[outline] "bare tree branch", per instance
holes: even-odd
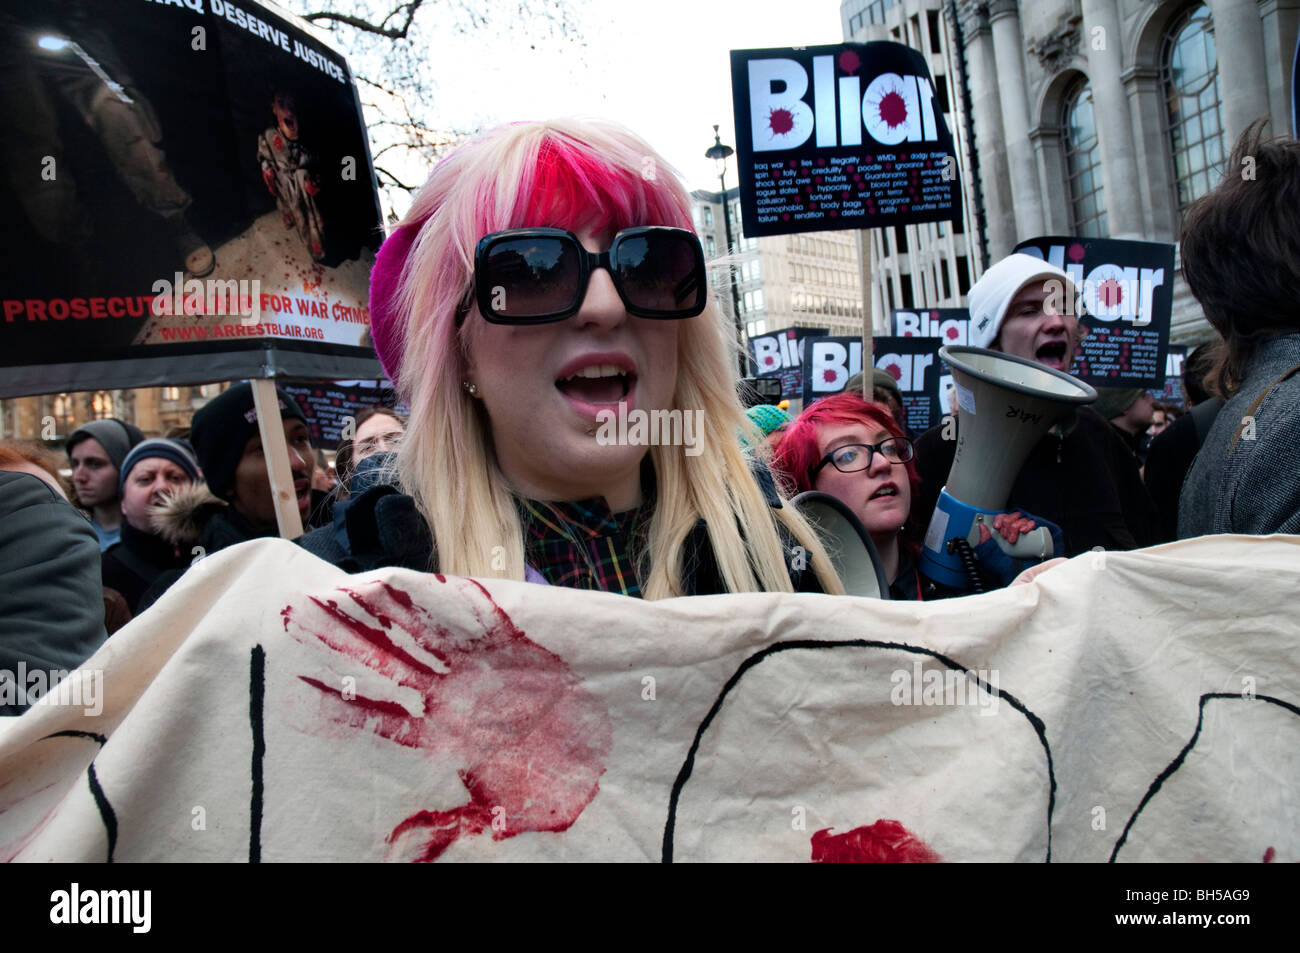
[[[303,18],[311,22],[330,22],[342,24],[360,30],[392,39],[406,39],[413,20],[424,0],[410,0],[410,2],[396,6],[378,25],[356,16],[328,11],[320,11],[303,14]],[[389,22],[405,10],[405,20],[400,27],[392,28],[388,26]]]

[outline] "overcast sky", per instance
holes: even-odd
[[[521,29],[504,38],[489,30],[458,37],[430,55],[439,57],[442,99],[435,111],[438,119],[460,128],[563,115],[594,115],[619,121],[641,135],[683,174],[689,188],[718,188],[714,163],[702,155],[713,142],[712,125],[718,122],[723,142],[735,146],[728,50],[841,43],[839,0],[587,0],[581,28],[587,44],[583,50],[556,40],[530,40]],[[736,186],[734,158],[727,165],[727,187]]]

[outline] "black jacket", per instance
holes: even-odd
[[[1054,430],[1033,446],[1012,487],[1008,506],[1056,523],[1063,530],[1066,556],[1074,556],[1099,546],[1111,550],[1129,550],[1150,545],[1157,541],[1155,508],[1142,482],[1132,454],[1107,422],[1089,408],[1080,408],[1063,436]],[[916,443],[916,460],[923,487],[914,506],[927,523],[947,479],[955,452],[956,440],[943,440],[943,424],[923,433]]]
[[[136,529],[124,518],[122,523],[120,540],[102,554],[103,585],[117,591],[123,596],[133,616],[137,613],[141,597],[165,571],[185,568],[189,561],[178,554],[177,547],[158,536]]]
[[[160,509],[156,524],[163,539],[178,549],[179,566],[162,572],[141,596],[137,611],[142,612],[156,601],[173,585],[196,559],[252,539],[278,536],[278,529],[274,524],[264,525],[253,524],[231,506],[213,496],[204,484],[196,484],[176,495]]]
[[[332,528],[317,529],[296,541],[311,553],[351,573],[392,566],[428,572],[435,564],[431,535],[412,498],[391,485],[381,485],[368,490],[350,503],[346,515],[346,529],[351,552],[342,546]],[[701,519],[693,529],[686,542],[684,591],[689,595],[723,594],[727,591],[708,540],[706,523]],[[788,563],[792,584],[796,592],[822,592],[823,588],[811,568],[796,569],[797,561]],[[767,470],[755,472],[770,506],[776,510],[784,505]],[[795,543],[781,531],[786,550],[790,551]]]

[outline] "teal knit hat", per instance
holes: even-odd
[[[757,426],[765,437],[789,423],[791,419],[788,413],[773,405],[761,404],[749,408],[746,412],[751,421]]]

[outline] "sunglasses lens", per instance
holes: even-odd
[[[698,247],[690,235],[669,231],[651,231],[621,239],[611,264],[628,304],[636,309],[668,316],[690,312],[698,313],[703,304],[704,276],[699,266]]]
[[[557,237],[521,237],[503,239],[493,244],[488,252],[480,280],[485,283],[491,299],[491,310],[496,317],[520,320],[560,313],[572,308],[578,291],[580,266],[577,250],[571,242]]]

